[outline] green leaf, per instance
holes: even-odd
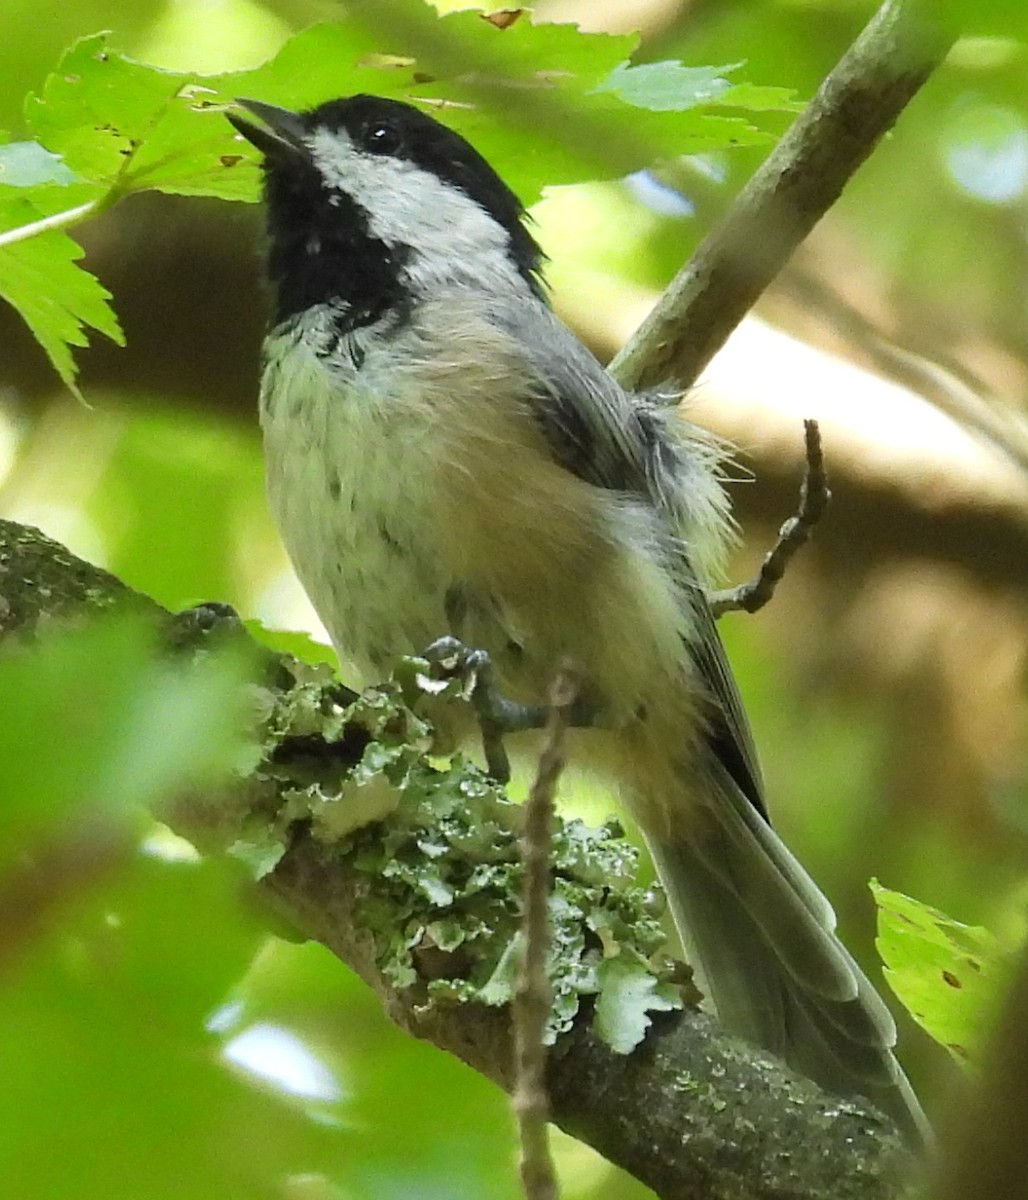
[[[741,64],[689,67],[674,60],[632,66],[627,63],[619,63],[604,81],[597,86],[596,92],[612,92],[629,104],[655,111],[680,111],[706,104],[762,111],[775,110],[798,111],[801,107],[791,89],[732,83],[723,76],[740,69]]]
[[[70,168],[86,179],[121,192],[147,189],[248,200],[257,198],[257,173],[239,152],[216,91],[195,74],[171,72],[132,60],[109,47],[106,34],[95,34],[72,45],[38,94],[28,97],[25,117],[34,136],[49,150],[62,156]]]
[[[158,1200],[216,1195],[222,1200],[241,1200],[259,1195],[264,1180],[294,1170],[298,1152],[307,1166],[313,1125],[276,1097],[238,1080],[220,1057],[220,1042],[204,1025],[225,1000],[266,936],[240,901],[240,872],[224,861],[170,861],[150,852],[132,854],[92,892],[71,896],[6,979],[0,998],[0,1110],[0,1161],[4,1162],[4,1188],[24,1200],[63,1196]],[[224,1154],[223,1128],[239,1120],[244,1128],[272,1131],[260,1148],[248,1151],[246,1164]],[[323,1170],[331,1160],[327,1144],[317,1163]]]
[[[380,52],[389,40],[395,42],[398,37],[384,38],[365,28],[356,14],[344,23],[323,23],[312,26],[291,37],[270,61],[252,70],[205,78],[202,82],[227,98],[251,97],[293,108],[312,107],[326,100],[363,91],[399,96],[409,79],[409,71],[382,66]]]
[[[613,74],[633,88],[636,69],[624,66],[637,44],[637,37],[582,33],[575,25],[533,24],[524,16],[502,32],[473,12],[456,12],[439,20],[421,3],[400,4],[401,16],[388,31],[371,7],[359,9],[345,26],[320,24],[293,37],[271,62],[253,71],[203,81],[224,96],[249,95],[288,107],[310,107],[346,92],[367,91],[419,104],[467,137],[528,204],[534,202],[545,186],[618,176],[676,155],[769,141],[770,135],[740,115],[724,115],[727,107],[760,111],[788,106],[789,93],[780,89],[740,90],[733,102],[724,98],[749,85],[708,84],[709,98],[658,106],[639,107],[605,86]],[[722,68],[685,68],[671,62],[665,66],[710,82]]]
[[[788,113],[799,113],[805,106],[804,102],[796,97],[795,89],[763,85],[746,82],[733,83],[726,91],[721,93],[716,102],[722,107],[746,109],[753,113],[776,111]]]
[[[1010,957],[985,928],[962,924],[936,909],[897,892],[884,888],[873,879],[870,884],[878,909],[877,947],[885,965],[885,976],[896,995],[918,1023],[961,1062],[975,1059],[983,1031],[987,1029],[994,1005],[1009,977]]]
[[[244,627],[254,639],[271,650],[289,654],[303,661],[314,665],[327,663],[337,668],[337,659],[332,647],[314,640],[308,633],[270,628],[257,619],[248,619],[243,621]]]
[[[673,62],[628,67],[636,38],[583,33],[571,25],[533,24],[524,16],[503,32],[474,12],[458,12],[441,19],[419,0],[397,0],[386,18],[372,6],[357,8],[346,23],[316,26],[293,37],[269,63],[255,70],[207,77],[155,68],[113,50],[102,33],[75,42],[24,109],[33,142],[17,143],[0,153],[0,183],[16,184],[28,206],[20,216],[4,203],[0,228],[31,227],[38,217],[62,210],[52,193],[75,182],[89,184],[96,211],[132,191],[151,190],[252,201],[258,197],[258,158],[225,121],[225,107],[243,94],[304,109],[347,92],[370,91],[436,108],[500,170],[527,204],[535,200],[545,186],[630,173],[663,157],[766,141],[769,135],[741,116],[726,116],[726,107],[754,112],[790,107],[787,92],[748,84],[732,85],[721,76],[727,68],[683,66]],[[65,233],[52,229],[3,248],[0,293],[20,311],[65,382],[74,389],[73,347],[84,345],[87,326],[122,341],[103,286],[73,264],[81,253]],[[69,225],[91,214],[65,206]]]
[[[617,1053],[628,1054],[642,1041],[651,1022],[650,1012],[682,1008],[680,992],[672,984],[657,979],[647,961],[627,948],[623,948],[616,956],[603,959],[597,968],[599,991],[595,1004],[595,1028],[604,1041]]]
[[[23,188],[44,184],[66,185],[74,182],[79,178],[67,166],[59,156],[48,151],[37,142],[23,141],[0,145],[0,185]]]
[[[678,62],[665,61],[632,66],[627,63],[619,63],[604,81],[597,86],[596,91],[614,93],[632,105],[657,111],[683,110],[704,103],[716,102],[731,86],[721,73],[736,69],[738,65],[725,67],[687,67]]]
[[[76,370],[69,347],[87,345],[86,327],[96,329],[118,344],[124,344],[124,336],[109,302],[111,295],[93,275],[75,264],[83,254],[82,248],[63,232],[53,230],[0,247],[0,295],[18,311],[42,346],[64,383],[74,391]],[[41,217],[39,213],[27,200],[0,198],[0,227],[10,229],[31,225]]]
[[[158,652],[152,630],[138,619],[119,615],[51,637],[31,651],[5,657],[0,665],[0,786],[3,838],[0,842],[0,869],[39,843],[46,844],[53,830],[62,831],[76,812],[87,826],[94,811],[116,822],[133,818],[136,805],[155,805],[189,787],[220,781],[234,766],[247,742],[244,723],[245,673],[237,655],[213,655],[191,666]]]

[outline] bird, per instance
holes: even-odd
[[[721,448],[661,392],[623,389],[552,309],[543,280],[544,256],[517,195],[466,138],[413,103],[358,93],[300,111],[239,99],[227,118],[261,156],[272,314],[264,345],[259,402],[269,504],[294,568],[342,660],[353,663],[366,683],[383,679],[395,661],[450,638],[487,656],[491,684],[511,703],[539,711],[560,663],[571,663],[580,688],[573,760],[609,779],[642,832],[691,965],[724,1028],[771,1053],[833,1094],[863,1097],[915,1139],[926,1137],[925,1115],[894,1053],[896,1026],[883,1000],[837,936],[831,904],[771,826],[753,739],[707,597],[732,537]],[[456,717],[440,739],[465,742],[470,733]]]

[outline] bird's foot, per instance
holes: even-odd
[[[487,768],[491,776],[502,784],[510,779],[510,763],[503,741],[505,735],[523,730],[541,728],[545,723],[548,711],[544,706],[523,704],[504,697],[495,686],[491,657],[486,651],[469,647],[455,637],[447,636],[439,639],[426,649],[423,656],[438,672],[440,678],[460,681],[460,696],[470,703],[476,714],[480,729]]]

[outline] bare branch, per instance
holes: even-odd
[[[627,345],[614,359],[609,369],[625,387],[652,386],[672,380],[680,386],[690,386],[813,227],[839,197],[845,185],[947,53],[956,36],[941,25],[934,0],[887,0],[823,83],[802,114],[736,198],[722,222],[706,238]]]
[[[809,419],[804,421],[805,437],[806,472],[801,488],[798,512],[782,525],[777,543],[766,556],[757,577],[746,584],[713,593],[708,599],[715,619],[727,612],[742,610],[752,613],[757,611],[770,601],[794,554],[808,541],[812,531],[823,515],[831,498],[826,475],[818,422]]]
[[[515,1046],[515,1081],[513,1108],[520,1128],[522,1185],[527,1200],[557,1200],[558,1186],[548,1140],[549,1106],[545,1082],[547,1057],[544,1036],[553,1003],[548,974],[550,935],[548,908],[551,891],[552,835],[557,784],[566,762],[566,736],[576,690],[569,669],[562,668],[553,684],[545,740],[535,779],[525,807],[525,823],[522,839],[522,859],[524,868],[522,928],[523,952],[520,981],[512,1005]]]

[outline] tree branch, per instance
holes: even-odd
[[[628,1055],[615,1052],[596,1032],[587,1003],[550,1052],[547,1079],[553,1121],[653,1188],[665,1200],[884,1200],[898,1196],[911,1161],[894,1127],[862,1102],[829,1097],[753,1048],[721,1032],[710,1018],[691,1008],[656,1014],[643,1043]],[[455,1054],[509,1091],[513,1083],[513,1055],[509,1009],[476,1002],[433,1002],[433,984],[440,976],[441,950],[416,959],[416,975],[402,984],[383,966],[389,939],[410,920],[410,907],[398,908],[385,871],[369,871],[351,844],[319,835],[319,809],[297,806],[298,793],[329,790],[332,812],[346,811],[345,777],[368,743],[367,730],[344,729],[334,742],[304,736],[300,753],[280,739],[265,762],[226,795],[188,798],[162,817],[202,849],[222,848],[238,838],[240,829],[278,831],[287,848],[260,886],[292,924],[327,947],[371,986],[401,1028]],[[125,604],[148,612],[163,625],[175,620],[169,613],[35,531],[0,520],[0,635],[26,641],[49,625]],[[326,672],[324,685],[311,681],[311,670],[276,654],[264,683],[279,715],[301,702],[307,720],[320,711],[331,723],[338,687]],[[410,818],[394,814],[375,826],[375,842],[389,837]],[[510,912],[517,910],[516,887],[510,895]]]
[[[956,35],[942,26],[934,0],[887,0],[829,75],[801,115],[736,198],[725,217],[706,238],[631,339],[609,365],[612,373],[626,387],[652,386],[672,381],[683,387],[690,386],[821,217],[839,197],[845,185],[948,52]]]

